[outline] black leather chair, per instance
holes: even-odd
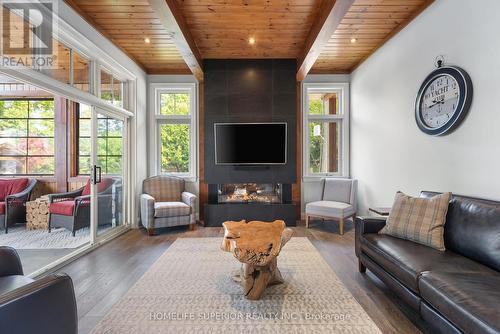
[[[495,334],[500,333],[500,268],[500,202],[455,195],[453,195],[449,205],[444,232],[446,251],[441,251],[409,241],[378,233],[385,226],[385,218],[357,218],[355,229],[355,247],[358,258],[360,272],[364,272],[367,268],[377,276],[397,295],[416,311],[427,323],[434,333],[480,333]],[[438,194],[433,192],[422,192],[420,197],[428,197]]]
[[[32,333],[45,334],[74,334],[78,333],[77,309],[72,280],[67,274],[52,274],[37,280],[31,279],[23,275],[23,269],[18,254],[13,248],[0,246],[0,332],[12,334],[28,334]]]

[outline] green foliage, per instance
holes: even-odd
[[[161,136],[161,168],[162,172],[189,172],[189,156],[190,136],[189,125],[183,124],[165,124],[160,126]]]
[[[160,115],[189,115],[190,111],[190,95],[187,93],[165,93],[160,95]]]
[[[314,126],[320,126],[321,128],[320,134],[323,134],[323,128],[324,124],[317,122],[311,122],[308,124],[309,130],[309,158],[310,172],[315,173],[321,172],[322,160],[322,149],[324,140],[322,135],[316,136],[314,134]],[[323,105],[320,99],[309,100],[309,114],[319,115],[323,113]]]

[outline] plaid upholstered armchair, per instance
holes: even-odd
[[[143,193],[141,196],[141,220],[142,224],[148,231],[148,235],[155,235],[157,228],[185,225],[189,225],[191,229],[194,228],[195,220],[195,207],[196,197],[195,195],[185,191],[185,181],[181,178],[170,176],[155,176],[143,180]]]

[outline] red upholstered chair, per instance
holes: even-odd
[[[76,231],[85,227],[90,226],[90,193],[91,185],[89,179],[84,187],[74,191],[70,192],[49,195],[49,234],[52,228],[63,227],[71,231],[73,236],[75,236]],[[111,178],[103,178],[101,182],[97,184],[98,196],[98,225],[102,225],[111,224],[112,218],[113,185],[116,181]]]
[[[37,182],[35,179],[21,178],[14,178],[10,179],[0,179],[0,224],[3,224],[6,233],[8,233],[8,228],[18,223],[26,223],[26,210],[25,203],[29,200],[31,193]]]

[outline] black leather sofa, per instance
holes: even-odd
[[[398,296],[419,313],[429,326],[433,333],[500,333],[500,202],[462,196],[454,195],[450,201],[444,232],[446,251],[442,252],[413,242],[377,233],[385,224],[385,218],[357,218],[355,226],[355,249],[359,262],[359,271],[364,273],[367,268],[377,276]],[[433,192],[422,192],[421,197],[429,197],[438,194]]]
[[[13,248],[2,246],[0,250],[0,333],[19,334],[74,334],[78,333],[76,303],[72,281],[70,277],[64,274],[54,274],[35,280],[23,276],[23,271],[18,254]]]

